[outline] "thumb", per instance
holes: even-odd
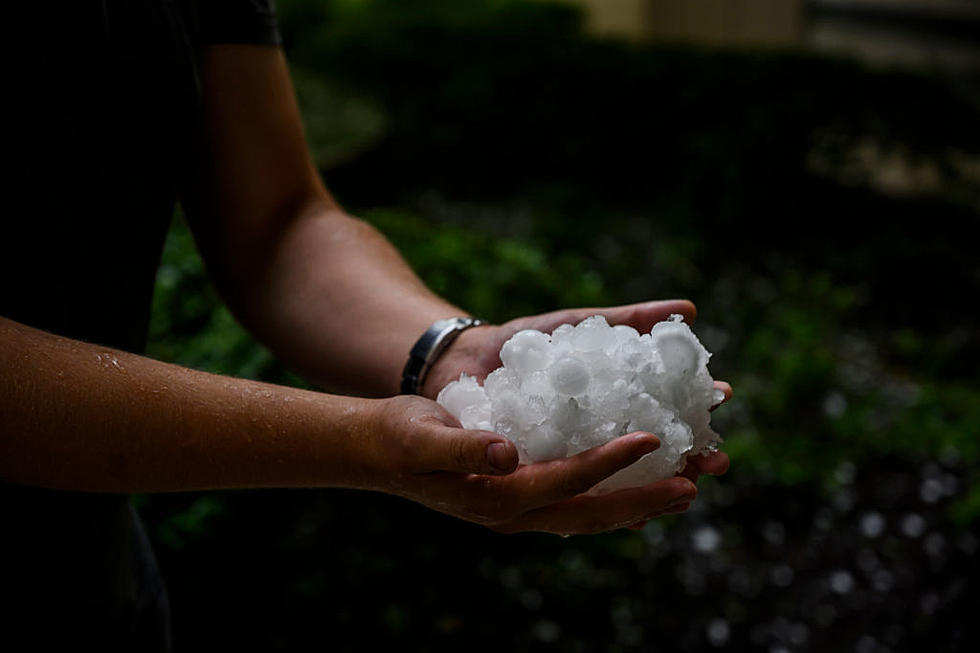
[[[513,443],[499,435],[488,431],[472,430],[432,423],[415,442],[416,450],[413,456],[417,472],[449,471],[466,473],[503,475],[514,471],[518,464],[518,453]]]

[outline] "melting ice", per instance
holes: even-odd
[[[494,431],[509,438],[517,447],[522,463],[539,462],[574,455],[630,432],[645,431],[659,436],[661,447],[597,485],[592,492],[605,492],[642,485],[672,476],[682,469],[687,455],[704,453],[716,449],[721,439],[709,426],[709,408],[722,400],[706,367],[710,355],[679,315],[673,315],[642,335],[627,325],[610,326],[603,316],[592,316],[575,326],[564,324],[548,334],[533,330],[519,331],[501,347],[500,356],[503,366],[491,373],[481,387],[475,378],[465,374],[442,389],[436,400],[457,417],[465,428]]]

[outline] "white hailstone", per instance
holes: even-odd
[[[592,491],[598,493],[643,485],[672,476],[683,469],[687,456],[715,450],[722,439],[709,427],[709,409],[722,400],[706,367],[710,355],[678,314],[642,335],[626,324],[610,327],[603,316],[593,316],[576,325],[563,324],[549,335],[532,329],[518,332],[501,347],[500,356],[503,366],[492,372],[481,387],[474,377],[464,374],[441,390],[437,400],[467,428],[490,430],[510,438],[516,446],[522,463],[539,462],[574,455],[635,431],[653,432],[661,440],[661,447],[597,485]]]
[[[575,357],[566,355],[554,363],[551,367],[551,382],[554,389],[559,395],[572,396],[582,395],[588,388],[591,380],[589,371],[586,361]]]

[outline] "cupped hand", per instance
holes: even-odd
[[[458,379],[461,372],[474,376],[482,383],[489,373],[501,366],[499,355],[500,348],[511,336],[523,329],[534,329],[549,333],[562,324],[576,324],[593,315],[603,315],[611,325],[622,324],[629,325],[641,333],[649,333],[655,323],[665,320],[672,314],[680,314],[688,324],[693,323],[697,312],[693,303],[687,300],[666,300],[646,302],[616,307],[566,309],[534,316],[517,318],[502,325],[488,325],[465,330],[436,363],[425,378],[422,390],[423,395],[433,399],[448,382]],[[707,455],[691,455],[681,475],[694,483],[701,474],[720,475],[727,471],[729,464],[728,456],[722,452],[714,452]],[[720,406],[732,397],[732,387],[724,381],[715,381],[715,387],[723,392],[724,396]]]
[[[421,394],[433,399],[448,382],[458,379],[461,372],[475,377],[481,382],[494,370],[501,366],[499,352],[504,343],[517,332],[528,328],[549,333],[562,324],[576,324],[593,315],[603,315],[611,325],[622,324],[631,326],[641,333],[649,333],[654,324],[667,319],[672,314],[681,314],[687,323],[692,323],[696,315],[695,304],[686,300],[666,300],[649,302],[609,308],[584,308],[566,309],[512,320],[501,325],[486,325],[465,330],[459,336],[434,364],[424,379]]]
[[[659,516],[684,510],[698,493],[691,480],[678,476],[644,486],[597,496],[585,494],[592,486],[660,446],[659,440],[650,433],[632,433],[570,458],[519,466],[516,448],[509,440],[491,432],[462,429],[457,419],[433,401],[419,397],[403,396],[378,401],[368,434],[373,461],[371,475],[374,480],[369,487],[411,499],[432,509],[503,532],[539,531],[563,534],[597,533],[621,528]]]

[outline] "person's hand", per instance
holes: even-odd
[[[620,324],[629,325],[641,333],[648,333],[655,323],[665,320],[672,314],[682,314],[686,323],[692,324],[696,316],[696,308],[692,302],[685,300],[665,300],[606,308],[582,308],[561,310],[539,315],[515,319],[504,324],[475,327],[464,331],[436,363],[425,378],[422,395],[432,398],[449,382],[458,379],[461,372],[474,376],[482,383],[489,373],[501,366],[499,355],[500,348],[515,333],[524,329],[534,329],[549,333],[562,324],[576,324],[593,315],[603,315],[611,325]],[[725,473],[729,466],[728,456],[722,452],[714,452],[707,455],[691,455],[681,475],[694,483],[701,474],[718,475]],[[715,387],[724,393],[723,403],[732,397],[732,387],[724,381],[715,381]]]
[[[401,396],[375,402],[375,412],[362,437],[366,451],[366,487],[405,497],[441,512],[483,525],[500,532],[541,531],[565,535],[611,531],[666,514],[685,511],[698,492],[690,479],[679,476],[640,487],[597,496],[583,494],[597,483],[660,446],[659,440],[650,433],[631,433],[596,448],[568,458],[518,467],[518,454],[512,442],[492,432],[463,429],[457,419],[435,402],[421,397]]]

